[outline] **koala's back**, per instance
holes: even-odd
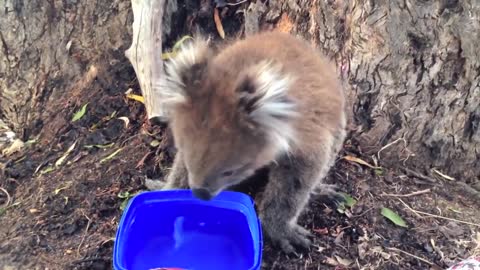
[[[261,61],[267,59],[279,62],[282,66],[282,72],[292,76],[295,80],[288,94],[298,105],[300,116],[295,124],[300,150],[305,151],[309,149],[311,145],[318,143],[324,143],[325,136],[333,136],[343,140],[346,123],[346,118],[344,108],[345,104],[343,90],[335,72],[335,66],[331,63],[317,50],[304,41],[287,34],[276,32],[263,32],[238,41],[225,49],[213,59],[214,65],[226,69],[226,79],[234,79],[240,72]]]

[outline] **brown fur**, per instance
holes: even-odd
[[[217,53],[206,49],[205,43],[194,50],[195,57],[175,67],[181,81],[177,83],[181,89],[183,100],[171,103],[172,115],[170,123],[176,145],[179,151],[165,188],[193,188],[198,196],[208,198],[248,177],[260,168],[268,166],[270,170],[269,180],[259,207],[260,217],[267,236],[280,245],[287,252],[293,252],[296,245],[309,247],[308,232],[297,224],[297,219],[306,205],[313,190],[318,187],[322,188],[321,182],[334,162],[344,140],[346,121],[344,107],[344,95],[333,66],[306,42],[283,33],[269,32],[255,35],[236,42]],[[277,110],[286,113],[281,115],[273,114],[255,120],[252,111],[265,104],[259,101],[258,71],[264,71],[258,65],[266,60],[272,61],[268,66],[279,67],[268,74],[292,78],[287,90],[273,105],[295,105],[294,109]],[[294,135],[287,151],[273,139],[269,119],[291,128]],[[265,112],[278,112],[275,108]],[[271,82],[273,86],[279,80]],[[324,193],[331,192],[325,188]]]

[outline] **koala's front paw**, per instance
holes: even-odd
[[[269,237],[273,244],[280,246],[285,253],[290,254],[294,254],[298,255],[299,248],[305,250],[309,250],[312,242],[308,239],[313,236],[311,233],[302,227],[296,224],[292,225],[282,224],[271,224],[270,225],[268,221],[263,227],[266,234]]]
[[[146,179],[145,181],[145,185],[148,191],[149,190],[161,190],[165,187],[166,183],[164,181],[156,180]]]

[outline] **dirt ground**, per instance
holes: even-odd
[[[145,189],[145,179],[163,179],[176,152],[166,126],[154,126],[147,122],[143,103],[125,98],[125,91],[130,88],[139,93],[134,70],[124,61],[113,68],[114,79],[104,80],[100,77],[87,86],[79,87],[73,93],[51,103],[52,116],[43,120],[43,129],[26,150],[8,158],[1,157],[0,191],[0,265],[5,269],[112,269],[112,249],[117,225],[122,213],[121,206],[132,195]],[[263,269],[444,269],[454,263],[472,255],[480,255],[480,203],[464,186],[440,176],[432,177],[410,169],[373,168],[354,162],[339,158],[326,182],[338,184],[341,190],[357,200],[356,204],[344,214],[322,202],[320,198],[313,198],[308,209],[301,217],[301,224],[315,234],[314,245],[311,251],[298,257],[287,257],[267,242],[263,254]],[[372,158],[364,155],[355,138],[349,137],[340,156],[353,156],[373,164]],[[409,228],[399,227],[381,215],[381,207],[388,207],[405,219]],[[70,121],[77,110],[88,103],[84,116],[75,122]],[[63,164],[54,164],[68,152]],[[226,33],[233,32],[226,21]]]

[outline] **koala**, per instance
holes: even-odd
[[[197,198],[207,200],[214,198],[218,193],[231,187],[250,177],[259,169],[269,167],[268,180],[261,201],[256,204],[265,234],[274,244],[278,245],[287,253],[296,253],[298,248],[309,248],[311,244],[311,233],[296,223],[312,195],[320,188],[320,193],[329,194],[335,192],[327,185],[323,185],[322,180],[334,163],[346,137],[345,97],[333,64],[305,41],[289,34],[274,31],[259,33],[233,42],[218,50],[212,48],[206,40],[200,37],[182,47],[178,54],[166,64],[163,76],[156,90],[162,101],[170,113],[168,122],[172,131],[175,146],[178,150],[174,162],[163,189],[190,189]]]

